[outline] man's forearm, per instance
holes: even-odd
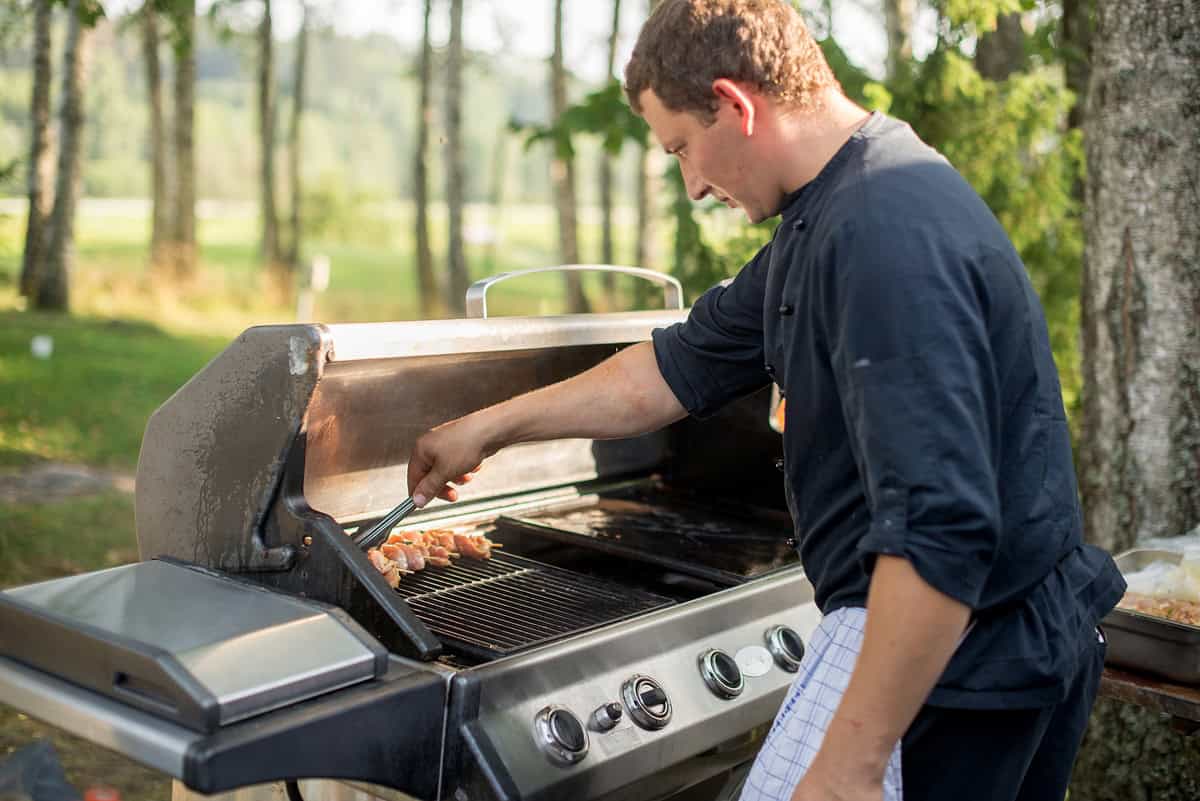
[[[487,437],[490,451],[520,442],[573,437],[610,439],[634,436],[657,430],[687,415],[661,374],[651,343],[645,342],[627,348],[594,367],[572,378],[528,393],[485,410]]]
[[[898,557],[880,556],[876,561],[869,592],[864,640],[853,675],[829,728],[817,759],[825,763],[822,768],[836,774],[856,773],[880,780],[894,745],[909,726],[951,658],[968,623],[970,608],[934,589],[919,576],[908,561]]]

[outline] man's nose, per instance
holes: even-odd
[[[688,195],[694,201],[698,201],[704,198],[709,192],[710,187],[684,162],[680,162],[680,168]]]

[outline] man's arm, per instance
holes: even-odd
[[[923,580],[904,558],[880,555],[876,562],[869,589],[864,640],[853,674],[813,764],[793,796],[793,801],[837,799],[879,799],[882,778],[893,747],[911,723],[952,656],[971,616],[969,607],[936,590]]]
[[[408,489],[419,507],[435,496],[455,500],[455,492],[448,482],[459,482],[496,451],[515,443],[573,437],[612,439],[647,434],[687,415],[659,370],[652,343],[646,341],[623,350],[598,365],[567,380],[547,386],[443,424],[424,434],[416,443],[408,465]]]

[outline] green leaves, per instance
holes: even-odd
[[[515,121],[510,122],[510,129],[517,132],[526,132],[525,148],[541,142],[551,142],[558,157],[565,159],[575,156],[571,138],[582,133],[601,136],[604,149],[612,155],[617,155],[628,140],[644,146],[648,138],[648,126],[628,105],[619,81],[611,79],[604,87],[587,95],[580,103],[570,106],[554,124],[538,126],[521,124]]]

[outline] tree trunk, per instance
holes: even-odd
[[[1086,531],[1091,541],[1117,552],[1143,537],[1180,534],[1200,523],[1200,254],[1200,141],[1195,134],[1200,103],[1200,0],[1099,0],[1085,129],[1088,163],[1085,221],[1086,244],[1082,299],[1082,335],[1084,375],[1080,467]],[[1200,740],[1174,735],[1157,715],[1106,701],[1095,710],[1072,783],[1071,801],[1195,799],[1200,791]]]
[[[500,241],[504,223],[504,214],[503,207],[506,200],[506,190],[508,178],[508,154],[510,147],[510,131],[508,123],[502,123],[497,131],[491,159],[491,175],[489,195],[489,205],[491,212],[491,225],[492,233],[486,248],[484,262],[488,274],[495,271],[496,246]]]
[[[270,271],[279,270],[280,254],[275,192],[274,148],[275,132],[273,33],[271,0],[263,0],[263,15],[258,32],[258,110],[260,157],[260,195],[261,231],[260,254],[263,263]]]
[[[419,84],[419,98],[415,152],[413,158],[413,174],[415,211],[416,267],[421,316],[425,319],[434,319],[443,316],[444,310],[434,267],[428,220],[429,190],[428,165],[430,130],[433,120],[432,87],[432,66],[433,52],[430,34],[430,23],[433,0],[423,0],[423,35],[418,66]]]
[[[901,69],[912,57],[912,47],[911,38],[915,9],[915,0],[885,0],[885,16],[888,45],[887,58],[887,78],[894,81]],[[828,9],[828,29],[832,35],[832,9]]]
[[[658,215],[657,199],[661,196],[661,166],[652,145],[648,144],[642,147],[639,155],[636,192],[637,216],[635,239],[635,265],[651,269],[661,269],[661,254],[656,242],[657,232],[655,222]]]
[[[299,271],[301,255],[302,225],[301,219],[303,191],[300,166],[302,145],[302,121],[305,107],[306,75],[308,55],[308,45],[312,7],[308,2],[302,2],[302,23],[297,34],[296,55],[294,70],[292,116],[289,132],[288,163],[289,184],[291,193],[291,214],[289,242],[289,250],[285,261],[294,276]]]
[[[195,208],[194,94],[195,90],[195,0],[178,0],[173,10],[176,33],[174,39],[175,63],[174,102],[175,110],[175,188],[173,196],[171,258],[176,279],[187,280],[194,276],[196,267]]]
[[[146,0],[140,12],[144,64],[146,73],[147,93],[149,109],[149,129],[151,168],[151,222],[150,263],[152,269],[157,270],[165,266],[165,248],[169,238],[168,229],[169,224],[166,173],[166,155],[159,47],[158,15],[154,7],[154,0]]]
[[[1082,127],[1086,104],[1087,88],[1090,74],[1091,42],[1093,23],[1093,0],[1063,0],[1061,24],[1062,56],[1064,60],[1067,87],[1076,95],[1068,116],[1068,126],[1073,129]]]
[[[613,234],[613,157],[603,148],[600,155],[599,174],[599,183],[602,220],[602,247],[601,262],[605,264],[615,264]],[[612,26],[608,43],[608,55],[606,79],[612,81],[615,64],[617,43],[619,33],[621,0],[613,0]],[[609,309],[613,309],[616,305],[615,286],[615,275],[605,274],[603,278],[604,295]]]
[[[977,71],[985,78],[994,81],[1003,81],[1013,73],[1023,70],[1027,63],[1025,44],[1026,35],[1022,26],[1022,18],[1020,13],[1010,13],[998,16],[996,29],[981,36],[978,42],[974,60]]]
[[[35,309],[69,311],[69,283],[74,260],[74,225],[82,175],[82,139],[85,109],[84,96],[89,55],[90,31],[80,20],[80,0],[72,0],[68,9],[68,30],[63,55],[63,78],[60,111],[60,144],[56,181],[55,200],[44,269],[41,273],[33,298]]]
[[[447,55],[446,84],[446,114],[447,182],[446,197],[448,209],[448,259],[447,304],[451,311],[461,314],[465,307],[465,296],[469,281],[463,238],[464,176],[462,130],[463,13],[464,0],[451,0],[451,29]]]
[[[550,167],[550,174],[555,196],[559,233],[560,257],[563,264],[575,264],[579,262],[577,238],[577,220],[574,159],[561,152],[556,144]],[[557,123],[567,107],[566,74],[563,49],[563,0],[555,0],[554,47],[551,62],[551,103],[553,122]],[[565,276],[568,309],[573,312],[585,312],[588,308],[579,273],[567,272]]]
[[[53,166],[52,130],[50,126],[50,96],[52,76],[51,57],[51,44],[52,0],[35,0],[33,67],[33,83],[31,97],[31,114],[32,131],[28,172],[28,217],[19,286],[22,295],[32,297],[44,261],[48,220],[55,200],[52,190]]]

